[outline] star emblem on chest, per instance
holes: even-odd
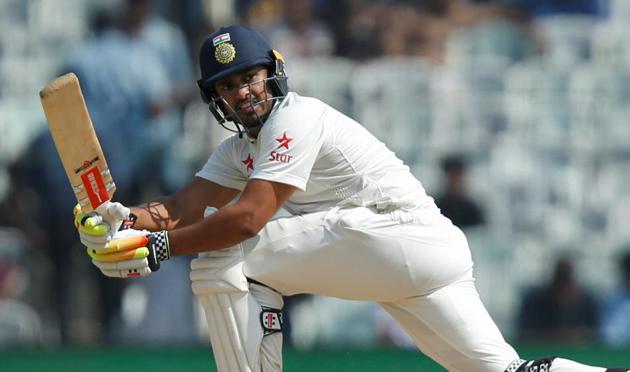
[[[246,166],[246,170],[249,171],[254,169],[253,162],[254,164],[254,160],[251,155],[252,154],[248,154],[247,158],[242,161],[242,163]]]
[[[286,148],[288,151],[289,147],[289,143],[294,139],[290,137],[288,137],[286,132],[284,132],[282,137],[274,139],[280,144],[277,146],[277,150],[278,149],[282,147]]]

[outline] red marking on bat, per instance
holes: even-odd
[[[107,192],[104,181],[99,170],[97,166],[94,166],[87,171],[83,174],[81,176],[82,181],[91,205],[93,209],[95,209],[102,204],[109,200],[110,198]]]

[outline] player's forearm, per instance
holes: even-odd
[[[175,256],[182,255],[188,255],[208,251],[230,247],[256,235],[268,220],[268,216],[257,215],[255,210],[243,208],[237,204],[224,207],[217,212],[201,221],[188,226],[176,229],[169,232],[169,240],[171,255]]]
[[[201,219],[202,213],[196,213],[195,216],[184,208],[180,207],[175,199],[171,197],[163,197],[147,203],[131,208],[131,212],[137,216],[137,220],[134,226],[135,229],[145,229],[151,231],[170,230],[191,224]]]
[[[139,205],[131,208],[131,212],[137,216],[137,220],[134,226],[135,229],[145,229],[151,231],[166,230],[173,227],[176,223],[172,218],[166,205],[166,198],[160,198],[160,199]]]
[[[132,212],[138,216],[134,229],[145,229],[150,231],[171,230],[192,224],[203,219],[204,209],[208,206],[221,208],[235,198],[239,190],[227,188],[207,180],[197,177],[195,177],[192,181],[170,196],[157,199],[151,202],[140,205],[132,208]]]

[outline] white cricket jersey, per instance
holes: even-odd
[[[386,210],[413,210],[421,208],[437,209],[432,198],[427,195],[422,185],[410,172],[409,168],[391,151],[358,123],[317,99],[306,97],[290,92],[284,100],[276,104],[256,139],[234,135],[222,142],[215,150],[197,176],[230,188],[243,190],[249,179],[260,179],[292,185],[298,189],[283,206],[289,213],[302,214],[326,210],[332,207],[366,206]]]

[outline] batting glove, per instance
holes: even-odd
[[[109,277],[125,278],[146,276],[156,271],[160,268],[160,262],[170,259],[170,251],[167,231],[154,232],[152,233],[145,230],[138,230],[128,229],[116,233],[113,239],[107,243],[105,247],[101,249],[88,248],[87,253],[92,259],[93,264],[99,268],[103,274]]]
[[[96,211],[83,213],[79,204],[76,205],[73,210],[74,218],[74,223],[79,233],[81,242],[86,246],[96,249],[103,249],[107,243],[111,240],[117,231],[132,228],[137,218],[129,209],[120,203],[116,202],[111,202],[103,205]]]

